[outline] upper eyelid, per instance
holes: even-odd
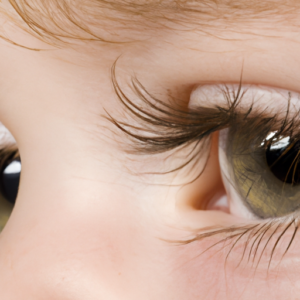
[[[16,144],[16,140],[15,139],[7,128],[0,122],[0,149],[11,146]]]
[[[232,100],[236,96],[243,100],[239,104],[237,108],[241,111],[249,108],[250,104],[253,103],[253,108],[259,111],[261,111],[267,108],[267,113],[273,113],[271,109],[278,114],[281,113],[281,109],[286,107],[288,102],[290,102],[290,109],[298,111],[300,108],[300,94],[292,91],[272,87],[248,84],[242,84],[240,81],[240,84],[211,84],[197,87],[192,92],[189,105],[192,107],[195,106],[212,106],[217,105],[224,106],[224,105],[228,99],[224,99],[229,96]]]
[[[135,143],[135,148],[138,153],[154,154],[168,151],[182,146],[188,142],[198,140],[210,135],[213,132],[224,128],[229,125],[230,121],[239,113],[245,117],[251,114],[257,117],[274,117],[275,113],[266,111],[260,107],[254,106],[253,103],[248,103],[242,107],[241,104],[247,90],[253,86],[249,85],[242,85],[242,82],[234,85],[219,84],[207,86],[213,88],[215,92],[209,105],[202,102],[201,105],[195,105],[187,109],[186,102],[170,101],[169,102],[163,101],[152,95],[144,87],[136,78],[132,79],[132,89],[137,98],[137,103],[129,98],[123,91],[116,78],[115,63],[112,69],[112,80],[116,95],[124,107],[132,122],[125,122],[116,119],[108,113],[106,117],[131,138]],[[283,103],[290,111],[290,91],[268,88],[267,91],[271,90],[274,95],[281,97]],[[190,97],[192,99],[195,94],[195,89]],[[218,101],[222,100],[222,105],[218,106]],[[280,91],[286,95],[279,95]],[[261,90],[260,86],[257,90]],[[280,108],[279,112],[283,112]]]

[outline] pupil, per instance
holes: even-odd
[[[0,178],[0,186],[1,192],[5,199],[11,203],[13,204],[15,203],[18,191],[19,184],[21,171],[21,164],[20,159],[16,159],[12,161],[1,171]]]
[[[289,184],[296,185],[300,184],[300,141],[294,142],[287,141],[289,142],[278,142],[272,145],[268,146],[266,153],[266,159],[269,167],[273,174],[279,179],[284,182]]]

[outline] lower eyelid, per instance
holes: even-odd
[[[263,256],[259,264],[253,263],[245,254],[242,264],[240,262],[244,250],[242,242],[233,249],[228,257],[227,256],[230,249],[230,242],[226,248],[223,243],[219,243],[214,248],[207,250],[211,245],[218,243],[221,239],[220,235],[212,238],[184,245],[174,248],[178,253],[176,260],[178,267],[179,276],[185,278],[194,279],[189,282],[189,288],[195,291],[199,287],[199,283],[209,287],[209,295],[208,299],[254,299],[287,299],[296,299],[298,294],[299,260],[299,256],[295,251],[297,248],[296,242],[290,253],[287,253],[283,259],[281,255],[275,255],[269,268],[269,256]],[[202,289],[199,294],[199,299],[203,298]],[[258,259],[261,252],[257,252]],[[280,251],[283,246],[279,245]]]
[[[292,226],[292,225],[287,229],[290,223],[279,224],[275,222],[271,225],[266,225],[260,232],[259,229],[266,224],[263,223],[259,225],[254,230],[250,230],[232,249],[233,254],[240,258],[239,264],[252,268],[266,272],[267,271],[273,270],[279,267],[289,269],[295,261],[295,259],[299,259],[298,246],[300,241],[295,234],[298,225]]]

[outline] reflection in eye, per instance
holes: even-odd
[[[268,165],[275,176],[282,181],[293,186],[299,185],[300,181],[299,155],[300,145],[299,140],[292,140],[291,137],[282,137],[273,143],[270,143],[266,150],[266,158]]]

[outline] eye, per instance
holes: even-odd
[[[142,125],[134,127],[129,124],[116,120],[109,115],[107,119],[124,132],[135,144],[134,150],[139,153],[152,154],[159,154],[173,150],[178,151],[186,151],[186,155],[180,164],[160,174],[172,173],[184,169],[188,169],[188,183],[192,183],[202,176],[206,169],[211,148],[207,142],[213,133],[220,133],[219,160],[224,184],[229,201],[229,211],[226,203],[219,203],[224,197],[219,198],[220,193],[216,193],[216,197],[210,197],[215,191],[207,191],[203,188],[211,201],[207,201],[204,196],[194,205],[194,201],[187,200],[196,207],[206,207],[210,210],[221,209],[243,218],[262,219],[276,218],[288,215],[300,209],[300,193],[298,164],[300,160],[298,152],[300,136],[299,103],[300,94],[284,90],[256,85],[230,84],[216,84],[200,85],[193,90],[190,96],[187,111],[183,104],[173,105],[164,103],[151,96],[139,82],[133,81],[133,88],[141,98],[142,103],[150,109],[148,111],[135,104],[124,94],[115,80],[114,84],[118,97],[128,113]],[[215,176],[216,185],[220,186],[220,190],[224,192],[219,176]],[[195,175],[194,170],[201,170]]]
[[[20,158],[16,144],[14,139],[7,129],[0,123],[0,231],[2,231],[6,224],[10,216],[14,206],[17,197],[20,178],[21,170],[21,163]]]
[[[241,211],[255,218],[265,219],[285,216],[295,212],[300,209],[300,145],[299,138],[287,134],[282,134],[278,131],[273,131],[269,132],[269,126],[263,127],[253,121],[254,126],[252,128],[239,126],[223,130],[220,134],[220,163],[225,185],[232,203],[232,211]]]
[[[21,171],[21,164],[19,156],[18,158],[14,158],[11,162],[10,158],[5,164],[1,171],[0,182],[0,187],[2,196],[9,202],[13,204],[15,204],[16,199],[18,191],[19,184]]]

